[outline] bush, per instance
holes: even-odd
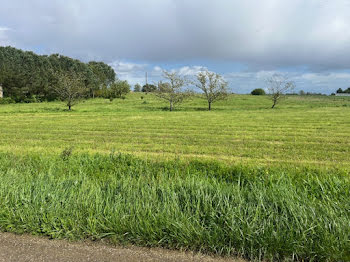
[[[8,104],[15,103],[15,99],[14,101],[11,97],[6,97],[8,98],[0,98],[0,104]]]
[[[251,93],[251,95],[266,95],[265,91],[263,89],[259,88],[258,89],[254,89]]]
[[[110,101],[113,101],[114,98],[118,98],[125,99],[125,95],[129,93],[130,91],[130,86],[127,81],[123,81],[119,80],[112,84],[111,84],[110,88],[106,90],[105,97],[106,98],[110,99]]]
[[[141,91],[144,92],[155,92],[157,90],[157,86],[156,86],[152,84],[147,84],[143,86]]]
[[[28,103],[36,103],[41,101],[39,100],[38,100],[36,96],[30,96],[32,97],[27,97],[21,102]]]

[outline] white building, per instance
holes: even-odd
[[[350,93],[337,93],[334,95],[339,96],[350,96]]]

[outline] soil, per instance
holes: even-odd
[[[0,233],[0,262],[39,262],[43,261],[58,262],[69,262],[92,261],[101,262],[124,261],[129,262],[140,261],[144,262],[155,261],[160,261],[171,262],[175,261],[208,262],[244,262],[244,260],[231,258],[213,257],[197,253],[176,251],[157,248],[143,248],[131,246],[126,247],[112,246],[106,243],[89,241],[79,242],[71,242],[64,240],[50,240],[46,238],[27,235],[19,235],[8,233]]]

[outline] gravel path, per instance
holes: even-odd
[[[207,256],[185,252],[173,251],[155,248],[123,247],[113,247],[102,243],[88,242],[70,242],[63,240],[51,240],[44,238],[27,235],[18,235],[7,233],[0,233],[0,262],[35,262],[47,261],[54,262],[63,262],[92,261],[100,262],[121,261],[133,262],[134,261],[163,261],[168,262],[172,261],[213,262],[243,262],[243,260],[235,259],[227,259]]]

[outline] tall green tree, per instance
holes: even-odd
[[[51,56],[42,55],[38,55],[32,52],[23,51],[9,46],[7,47],[0,47],[0,80],[4,90],[4,95],[13,98],[16,102],[31,101],[55,100],[59,98],[57,92],[53,88],[57,83],[57,74],[61,74],[73,71],[81,76],[83,82],[86,88],[91,88],[96,85],[96,79],[95,75],[88,64],[84,63],[79,60],[57,54],[49,55]]]
[[[137,83],[136,85],[135,83],[134,90],[132,91],[137,92],[141,92],[141,88],[142,89],[141,85]]]
[[[95,77],[96,82],[95,83],[90,90],[91,90],[91,96],[94,98],[97,90],[101,90],[105,88],[108,88],[111,84],[115,82],[116,78],[116,74],[113,68],[110,66],[102,62],[98,62],[92,61],[88,63],[88,64],[93,73]]]

